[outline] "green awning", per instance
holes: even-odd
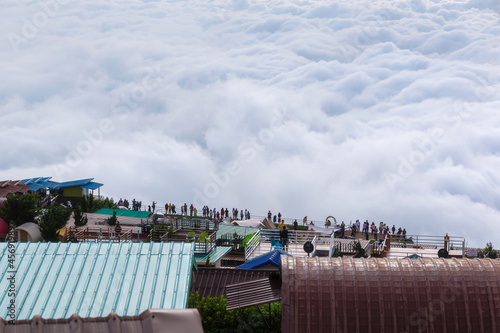
[[[117,217],[118,216],[141,218],[145,219],[152,213],[144,211],[139,211],[120,209],[115,209]],[[112,216],[113,214],[113,209],[106,208],[102,208],[94,213],[95,214],[99,214]]]

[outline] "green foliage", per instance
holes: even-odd
[[[498,258],[498,251],[494,250],[491,242],[489,242],[483,250],[479,250],[478,253],[478,257],[481,258],[489,258],[494,259]]]
[[[99,209],[104,208],[117,209],[117,205],[110,199],[107,197],[103,199],[95,199],[93,195],[91,194],[87,197],[83,196],[81,201],[80,202],[81,207],[83,212],[88,212],[92,213],[98,211]]]
[[[107,219],[107,222],[109,226],[114,226],[116,225],[118,221],[116,213],[116,210],[114,210],[113,213],[113,215]]]
[[[39,226],[43,239],[48,242],[55,242],[59,241],[57,230],[64,227],[71,216],[72,210],[61,206],[48,206],[40,218]]]
[[[248,234],[243,240],[240,245],[240,247],[244,248],[246,245],[251,239],[254,235],[253,233],[249,234]]]
[[[309,230],[309,228],[308,226],[300,225],[300,223],[297,227],[297,230],[300,231],[305,231]],[[294,225],[292,224],[285,224],[287,227],[287,229],[293,231],[294,229]],[[277,228],[279,225],[278,223],[274,223],[274,224]]]
[[[75,222],[75,226],[79,227],[80,226],[84,226],[88,223],[88,219],[86,215],[84,214],[81,206],[80,205],[76,205],[73,211],[73,214]]]
[[[263,316],[262,317],[256,306],[241,309],[226,311],[227,300],[224,296],[218,297],[202,297],[197,293],[190,295],[189,302],[189,307],[198,309],[202,318],[202,322],[205,333],[253,332],[254,333],[281,332],[281,303],[272,303],[271,306],[270,331],[266,324],[269,320],[269,304],[259,306]]]
[[[27,222],[34,222],[37,215],[38,210],[37,206],[39,198],[38,194],[34,193],[32,194],[30,193],[22,195],[16,194],[11,194],[7,195],[7,199],[4,204],[4,207],[0,211],[0,217],[10,224],[12,224],[16,227],[21,225]]]
[[[399,243],[403,243],[412,244],[414,243],[412,237],[408,237],[410,238],[404,238],[399,240]]]

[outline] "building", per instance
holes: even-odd
[[[316,258],[281,256],[282,284],[282,332],[451,332],[494,332],[500,323],[500,260],[482,259],[446,259],[442,258],[394,259],[365,259],[317,257]]]
[[[0,284],[0,318],[9,319],[9,307],[13,298],[8,292],[10,284],[7,274],[15,274],[15,320],[30,320],[37,315],[45,319],[66,319],[75,314],[83,318],[104,317],[111,313],[115,313],[119,316],[137,316],[148,309],[185,309],[188,304],[192,271],[194,264],[193,253],[194,243],[92,243],[15,243],[15,253],[11,268],[4,271]],[[8,243],[0,243],[0,262],[8,262]]]

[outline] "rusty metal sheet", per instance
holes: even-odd
[[[260,305],[280,301],[281,299],[281,285],[279,279],[271,277],[269,278],[257,280],[226,286],[226,292],[227,302],[226,309],[229,310],[243,308],[251,306]]]

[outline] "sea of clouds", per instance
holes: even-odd
[[[454,235],[466,237],[469,246],[500,245],[500,7],[495,0],[321,1],[204,0],[190,1],[1,1],[0,5],[0,180],[50,176],[57,182],[92,177],[105,184],[101,193],[112,197],[142,200],[145,204],[170,202],[247,209],[254,215],[281,212],[285,217],[324,220],[329,214],[348,223],[357,219],[405,226],[409,234]]]

